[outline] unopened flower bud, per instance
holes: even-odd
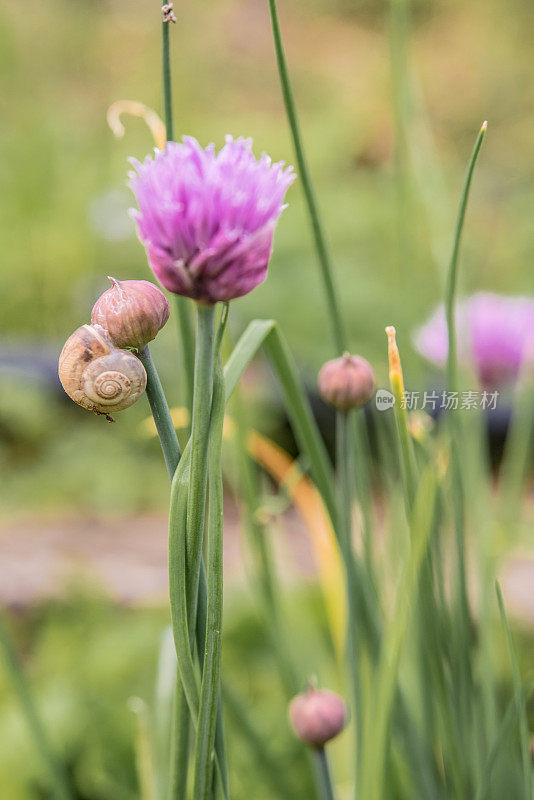
[[[97,301],[92,309],[91,320],[92,324],[100,325],[107,330],[114,345],[119,348],[134,348],[141,350],[153,339],[168,320],[170,312],[168,301],[162,291],[156,285],[144,280],[131,280],[119,281],[111,277],[112,286]]]
[[[320,747],[339,734],[346,724],[347,716],[347,709],[341,697],[329,690],[318,690],[311,685],[305,693],[297,695],[291,702],[289,708],[289,714],[290,720],[297,737],[306,743]]]
[[[331,405],[340,410],[347,410],[363,406],[373,395],[375,388],[375,379],[374,372],[370,364],[362,357],[346,353],[342,357],[329,361],[321,368],[318,378],[319,390],[323,399]]]

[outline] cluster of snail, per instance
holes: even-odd
[[[71,399],[79,405],[97,414],[104,415],[112,421],[111,414],[127,408],[137,401],[145,391],[147,378],[144,367],[136,353],[144,349],[168,320],[170,311],[168,302],[162,291],[152,283],[142,280],[119,281],[109,277],[113,285],[96,301],[91,314],[91,324],[82,325],[68,338],[59,357],[58,372],[62,386]]]

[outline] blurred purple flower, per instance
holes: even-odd
[[[465,363],[473,363],[482,386],[489,387],[501,386],[515,381],[525,359],[532,358],[534,345],[534,297],[507,297],[489,293],[478,293],[458,303],[456,319],[459,360]],[[448,339],[444,308],[442,304],[427,322],[415,332],[414,342],[419,352],[429,360],[439,365],[445,365],[448,349]]]
[[[186,136],[181,143],[168,142],[165,150],[145,159],[143,163],[131,159],[136,171],[130,173],[130,186],[136,196],[140,211],[133,211],[137,224],[139,238],[145,246],[150,266],[163,286],[171,292],[209,303],[225,301],[245,295],[265,279],[271,250],[275,224],[284,208],[283,199],[295,176],[291,167],[285,168],[282,162],[273,164],[265,153],[257,162],[252,152],[252,140],[227,136],[225,146],[217,154],[213,144],[203,149],[195,139]]]

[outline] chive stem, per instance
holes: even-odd
[[[215,367],[212,409],[212,425],[209,446],[208,471],[209,489],[207,604],[205,645],[196,744],[195,761],[194,796],[195,800],[208,800],[211,784],[212,753],[215,742],[218,702],[220,694],[220,683],[222,640],[223,570],[222,554],[223,540],[223,493],[221,455],[225,403],[224,380],[219,356]]]
[[[301,181],[312,229],[314,243],[321,271],[336,351],[341,354],[347,350],[347,336],[334,280],[331,261],[312,182],[308,167],[301,136],[293,93],[282,40],[276,0],[269,0],[269,5],[274,43],[281,87],[287,116],[291,132],[299,176]]]
[[[315,762],[321,794],[321,800],[335,800],[335,799],[327,756],[324,746],[314,749]]]
[[[148,345],[138,354],[147,374],[147,380],[146,393],[157,430],[169,476],[171,481],[181,456],[181,451],[174,425],[171,418],[159,376],[153,362]]]
[[[459,706],[464,723],[464,739],[463,746],[467,746],[470,735],[473,694],[472,688],[473,682],[471,658],[471,616],[467,583],[467,574],[465,550],[465,493],[462,472],[462,456],[460,411],[453,408],[449,412],[449,425],[451,448],[451,481],[453,517],[456,545],[456,607],[457,621],[453,628],[455,635],[457,651],[457,675]],[[477,136],[468,165],[461,194],[446,287],[445,309],[448,337],[448,349],[446,369],[447,388],[449,392],[458,392],[458,366],[455,316],[458,276],[458,265],[461,239],[473,173],[487,128],[487,122],[484,122]]]
[[[189,487],[187,509],[187,596],[189,629],[191,633],[195,630],[198,590],[204,533],[205,511],[207,488],[208,449],[212,398],[214,357],[215,321],[215,306],[197,303],[197,327],[191,443],[191,457]]]

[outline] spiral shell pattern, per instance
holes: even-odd
[[[131,386],[131,382],[129,378],[121,373],[116,371],[109,371],[98,375],[94,382],[93,389],[96,396],[107,402],[113,402],[122,395],[129,392]]]
[[[106,330],[98,325],[84,325],[77,329],[66,342],[59,360],[59,378],[67,394],[79,405],[98,414],[110,414],[124,409],[132,405],[142,394],[146,387],[146,373],[140,360],[133,353],[116,348],[112,343]]]

